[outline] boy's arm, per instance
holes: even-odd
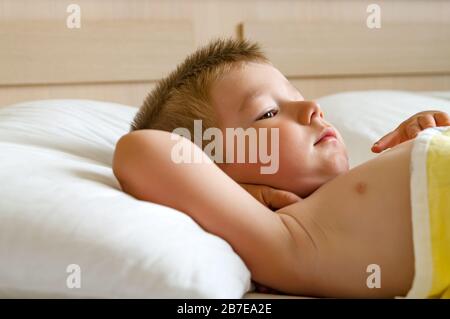
[[[256,200],[214,164],[202,150],[186,139],[175,141],[171,139],[171,133],[154,130],[139,130],[123,136],[117,143],[113,163],[114,172],[124,191],[139,199],[159,203],[182,211],[190,216],[207,231],[225,239],[243,260],[251,272],[253,280],[273,288],[289,293],[296,293],[303,284],[302,265],[304,265],[312,246],[307,235],[301,229],[294,226],[283,215],[274,213]],[[178,164],[171,160],[172,147],[178,143],[185,143],[202,158],[202,163]],[[295,240],[291,232],[294,228]]]

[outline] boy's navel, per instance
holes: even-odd
[[[367,184],[363,182],[358,182],[355,187],[356,192],[359,194],[364,194],[367,190]]]

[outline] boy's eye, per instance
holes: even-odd
[[[274,109],[272,110],[271,110],[263,114],[258,120],[267,119],[275,116],[278,112],[278,110]]]

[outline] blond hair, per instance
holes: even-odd
[[[190,55],[172,72],[166,77],[160,80],[152,91],[148,94],[133,120],[130,131],[142,129],[157,129],[172,132],[176,127],[188,128],[193,139],[194,120],[202,120],[203,131],[210,127],[218,127],[217,119],[210,101],[209,92],[212,84],[233,67],[244,62],[261,62],[270,63],[261,51],[259,45],[246,40],[224,39],[218,39],[199,49]]]

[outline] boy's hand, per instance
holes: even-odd
[[[302,199],[293,193],[286,191],[273,188],[265,185],[251,184],[247,184],[241,183],[240,185],[249,193],[260,202],[264,205],[272,210],[277,210],[301,200]]]
[[[396,145],[416,137],[419,132],[427,128],[439,126],[450,126],[450,119],[449,115],[441,111],[425,111],[423,112],[419,112],[402,123],[393,131],[384,136],[373,145],[371,150],[375,153],[379,153]]]

